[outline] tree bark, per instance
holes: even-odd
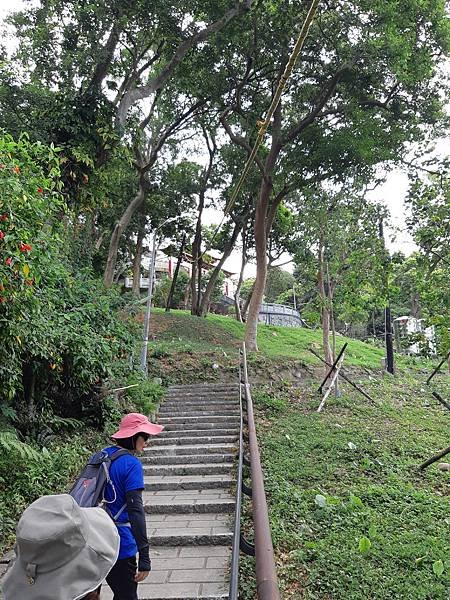
[[[199,309],[199,316],[205,317],[209,309],[211,295],[220,272],[225,261],[228,258],[232,251],[243,225],[242,221],[236,223],[231,237],[225,247],[222,257],[214,269],[209,280],[201,301]]]
[[[236,319],[242,323],[243,321],[241,312],[240,301],[240,291],[242,286],[243,280],[244,270],[247,263],[247,240],[246,229],[244,228],[242,232],[242,256],[241,267],[238,282],[235,293],[234,298]]]
[[[189,301],[189,298],[191,290],[191,279],[189,279],[186,286],[183,303],[185,311],[187,309]]]
[[[246,317],[253,293],[255,281],[253,284],[246,299],[242,308],[241,314],[244,322],[245,320],[246,322]]]
[[[182,240],[177,262],[172,281],[165,308],[165,312],[169,312],[171,307],[173,295],[178,277],[180,266],[183,258],[186,239],[186,234],[183,234]]]
[[[266,223],[266,216],[267,206],[272,187],[272,183],[264,178],[262,183],[260,197],[256,209],[254,231],[257,268],[256,276],[250,300],[246,322],[245,341],[248,351],[257,351],[257,327],[259,316],[260,307],[263,299],[265,289],[267,274],[267,259],[266,250],[267,246]]]
[[[28,410],[27,418],[30,424],[32,424],[34,420],[36,415],[35,398],[35,389],[36,381],[35,372],[33,367],[33,363],[28,361],[23,363],[22,368],[22,376],[24,399],[27,406],[27,412]]]
[[[104,283],[105,287],[109,287],[113,284],[115,268],[117,260],[117,254],[121,236],[128,226],[134,214],[143,204],[145,197],[145,183],[143,177],[141,177],[139,183],[139,189],[136,195],[128,205],[118,222],[116,224],[111,237],[106,265],[104,273]]]
[[[202,237],[201,222],[205,198],[204,189],[199,198],[198,212],[195,235],[192,246],[192,260],[191,283],[191,315],[198,315],[201,290],[201,266],[202,262],[201,255],[201,247]]]
[[[132,291],[134,295],[139,296],[140,294],[140,283],[141,267],[143,247],[143,243],[145,236],[145,222],[139,229],[137,238],[135,254],[133,262],[133,282]]]

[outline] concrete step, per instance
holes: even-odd
[[[226,454],[204,454],[182,455],[171,455],[145,456],[141,458],[142,465],[159,465],[182,464],[207,464],[226,463],[230,464],[234,462],[236,456],[232,453],[228,453]]]
[[[163,425],[170,424],[189,424],[218,423],[235,423],[239,422],[239,418],[237,416],[225,415],[217,415],[213,417],[205,415],[199,415],[183,416],[171,415],[173,416],[162,417],[158,418],[158,423]]]
[[[175,444],[172,439],[173,445],[164,445],[157,447],[145,448],[143,455],[143,459],[147,455],[153,457],[157,457],[162,455],[167,456],[201,454],[207,455],[210,454],[219,454],[233,452],[237,451],[236,441],[221,443],[209,443],[205,444],[201,443],[194,443],[194,444],[187,442],[184,444]]]
[[[194,398],[187,400],[184,399],[174,400],[167,399],[162,401],[161,406],[163,408],[184,409],[188,407],[190,411],[192,407],[199,407],[217,410],[221,408],[229,407],[230,408],[236,408],[240,405],[236,398],[232,399],[225,399],[221,400],[215,399],[198,399]]]
[[[170,490],[148,491],[143,492],[144,509],[147,514],[181,514],[228,513],[234,513],[235,507],[235,497],[228,490],[221,488],[211,488],[213,489]]]
[[[169,546],[216,545],[230,544],[232,533],[232,519],[231,515],[222,513],[205,513],[201,514],[169,515],[155,513],[146,517],[147,532],[152,544],[164,546]]]
[[[222,383],[210,382],[212,383],[188,384],[175,384],[169,387],[169,391],[180,390],[190,390],[194,389],[197,390],[213,390],[234,389],[238,389],[238,383]]]
[[[240,412],[238,405],[230,405],[222,407],[219,406],[211,407],[199,405],[186,405],[178,407],[174,407],[162,405],[158,412],[158,416],[162,418],[175,417],[190,417],[219,416],[226,416],[230,415],[239,416]]]
[[[160,446],[175,445],[191,445],[197,444],[201,445],[212,444],[230,444],[235,443],[237,439],[237,435],[209,435],[207,436],[171,437],[159,437],[153,440],[152,443],[151,448],[155,448]]]
[[[190,402],[196,404],[206,404],[210,403],[221,404],[237,404],[240,396],[197,396],[193,395],[191,396],[166,396],[163,402],[179,406],[183,404],[189,404]]]
[[[177,417],[204,416],[227,416],[225,415],[239,416],[240,412],[239,408],[236,404],[236,406],[231,406],[228,408],[219,408],[210,410],[205,408],[198,410],[196,408],[192,410],[186,410],[182,407],[179,409],[166,409],[163,405],[158,412],[158,416],[163,418],[172,416]]]
[[[238,417],[232,416],[223,418],[219,421],[216,421],[215,417],[204,417],[205,421],[187,421],[185,422],[181,419],[173,420],[167,419],[167,423],[161,423],[161,419],[157,419],[159,424],[164,425],[164,431],[175,431],[179,429],[184,431],[188,429],[193,431],[200,429],[210,429],[230,427],[238,427],[240,420]]]
[[[205,428],[189,428],[185,429],[182,425],[176,426],[167,426],[170,427],[175,427],[175,429],[165,429],[160,435],[160,439],[190,437],[192,438],[197,437],[224,435],[238,435],[239,431],[239,427],[226,424],[221,425],[211,424],[203,424]]]
[[[149,476],[176,475],[193,475],[216,474],[230,473],[233,467],[233,463],[214,463],[212,464],[181,464],[171,465],[149,466],[144,466],[144,475]]]
[[[230,489],[234,482],[234,477],[230,474],[214,474],[212,475],[186,475],[172,476],[168,475],[164,476],[144,476],[145,491],[181,490],[222,489]]]
[[[176,398],[199,397],[205,398],[210,397],[215,397],[219,398],[226,397],[238,397],[240,391],[236,388],[235,390],[194,390],[180,390],[174,391],[169,389],[166,393],[166,397]]]
[[[237,417],[234,417],[219,421],[212,420],[195,422],[170,421],[167,423],[162,423],[158,419],[158,423],[164,425],[164,432],[181,430],[184,431],[188,430],[192,431],[209,429],[238,428],[240,421]]]
[[[225,545],[211,546],[151,546],[152,570],[147,579],[138,585],[138,600],[222,600],[228,597],[227,573],[231,558],[231,548]],[[101,596],[102,600],[112,600],[113,596],[109,588],[105,583],[102,588]]]

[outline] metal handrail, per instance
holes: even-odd
[[[238,462],[238,469],[236,486],[235,507],[235,515],[233,541],[232,548],[231,565],[229,595],[229,600],[237,600],[239,595],[238,589],[239,583],[239,563],[241,540],[241,518],[242,496],[243,472],[244,441],[243,438],[243,414],[242,391],[242,370],[241,361],[239,361],[239,398],[240,416],[239,439]]]
[[[229,600],[238,600],[238,584],[239,548],[248,554],[255,556],[257,593],[258,600],[280,600],[280,595],[277,576],[264,487],[264,483],[254,419],[253,405],[248,375],[246,349],[244,342],[240,354],[242,359],[239,366],[240,384],[240,400],[241,418],[238,473],[236,500],[235,526],[233,542]],[[254,545],[248,543],[241,535],[240,526],[242,495],[243,491],[252,498],[252,506],[254,537]],[[243,444],[244,440],[243,427],[244,423],[243,414],[242,390],[243,389],[246,402],[247,423],[251,478],[252,485],[250,490],[243,482],[242,472],[244,462],[244,451]]]

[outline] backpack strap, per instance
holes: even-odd
[[[111,454],[110,457],[111,462],[115,461],[118,458],[124,455],[131,455],[131,454],[128,450],[124,449],[118,449]]]
[[[116,514],[117,515],[112,515],[110,510],[106,506],[104,507],[107,512],[110,516],[116,525],[116,526],[127,527],[131,527],[131,524],[128,522],[118,523],[117,520],[126,508],[127,506],[126,501]],[[120,457],[131,453],[128,450],[124,449],[118,449],[109,456],[111,463]],[[116,494],[114,486],[110,478],[108,472],[108,482],[112,487],[114,491],[114,499],[106,504],[113,503],[116,499]]]

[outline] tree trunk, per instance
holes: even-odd
[[[252,291],[246,322],[245,341],[248,351],[257,351],[257,327],[260,309],[264,294],[267,275],[267,256],[266,252],[267,246],[266,221],[267,206],[272,188],[272,183],[267,179],[263,179],[260,194],[256,208],[254,230],[255,243],[257,267],[256,277]]]
[[[391,312],[389,304],[385,309],[385,341],[386,345],[387,369],[388,373],[394,374],[394,355],[393,346],[392,331]]]
[[[246,299],[242,308],[241,315],[244,321],[246,321],[246,318],[248,309],[253,293],[255,282],[253,282],[253,284]]]
[[[198,315],[199,306],[198,305],[199,295],[197,277],[200,281],[201,277],[201,221],[204,203],[204,194],[200,194],[198,209],[198,214],[195,234],[192,246],[192,259],[191,284],[191,315]]]
[[[318,290],[322,303],[322,318],[323,346],[325,361],[332,365],[333,362],[333,356],[330,344],[330,312],[328,304],[328,298],[325,289],[324,249],[322,239],[319,243],[319,257],[318,280]],[[327,372],[327,368],[325,365],[325,373]]]
[[[191,290],[191,279],[188,280],[186,287],[183,302],[184,310],[187,310],[188,304],[189,302],[189,298]]]
[[[165,312],[169,312],[171,307],[172,301],[173,296],[178,276],[181,263],[183,258],[186,239],[186,234],[183,234],[180,250],[177,262],[172,281],[165,308]]]
[[[240,305],[240,291],[242,286],[243,280],[244,270],[247,263],[247,237],[245,228],[242,232],[242,256],[241,267],[238,282],[235,293],[234,299],[236,318],[239,322],[243,322]]]
[[[143,203],[145,198],[145,183],[142,176],[140,179],[138,192],[129,204],[119,220],[116,224],[111,237],[106,265],[104,273],[104,283],[105,287],[110,287],[113,283],[118,250],[120,242],[121,236],[128,226],[133,216]]]
[[[225,261],[228,258],[232,251],[243,225],[242,221],[236,223],[231,237],[226,245],[222,256],[219,262],[214,269],[209,280],[205,291],[203,295],[199,309],[199,316],[205,317],[209,309],[210,301],[213,289]]]
[[[413,293],[411,300],[411,316],[416,317],[414,318],[420,319],[421,317],[421,306],[419,293],[417,291]]]
[[[138,232],[135,254],[133,264],[133,282],[132,291],[134,295],[139,296],[140,294],[140,286],[141,266],[143,246],[143,242],[145,237],[145,222],[141,227]]]
[[[22,366],[22,378],[24,398],[27,408],[28,413],[27,415],[27,419],[30,424],[32,424],[35,418],[35,387],[36,381],[35,374],[32,362],[24,362]]]

